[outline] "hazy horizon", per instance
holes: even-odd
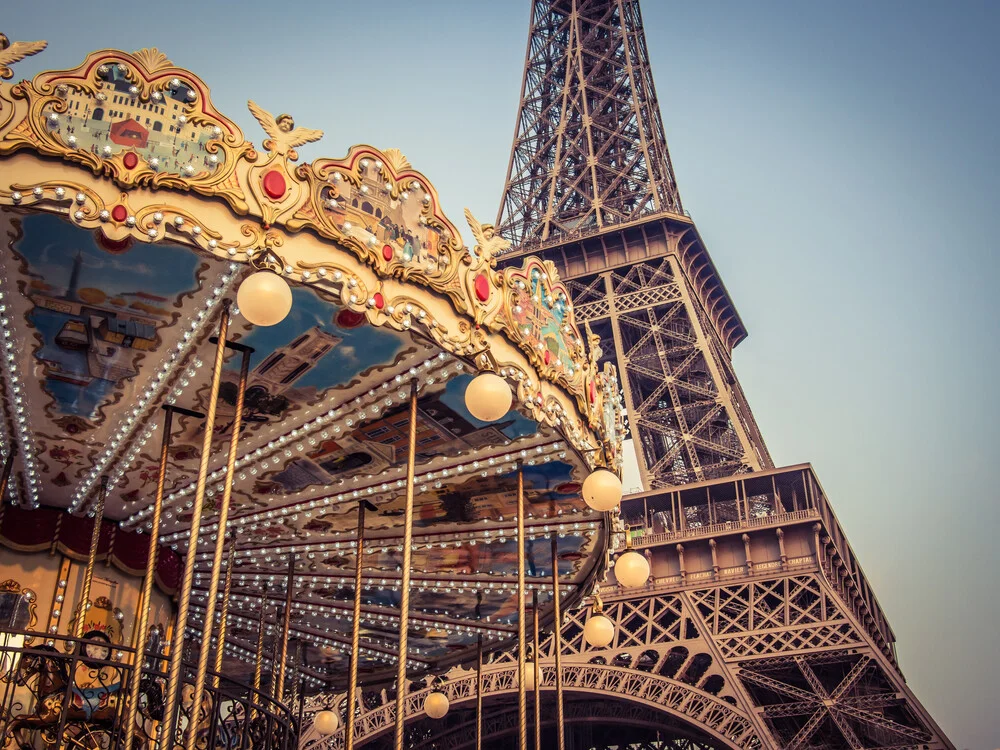
[[[1000,440],[1000,401],[993,378],[1000,367],[1000,310],[992,286],[1000,268],[996,246],[1000,223],[997,73],[1000,6],[994,3],[852,2],[835,4],[644,1],[643,12],[654,77],[679,189],[751,335],[734,354],[735,367],[776,465],[812,462],[898,639],[899,664],[917,697],[958,748],[1000,748],[1000,667],[996,653],[1000,559],[993,533],[1000,523],[992,466]],[[325,139],[302,150],[302,159],[342,155],[353,142],[399,148],[437,187],[447,213],[469,243],[461,211],[467,205],[483,222],[495,219],[509,159],[528,29],[529,1],[491,2],[372,0],[366,3],[249,0],[236,6],[180,0],[167,5],[51,2],[8,2],[0,29],[13,40],[48,39],[48,50],[15,66],[15,81],[46,69],[74,68],[91,49],[156,47],[209,83],[214,104],[258,144],[264,137],[245,105],[249,97],[271,112],[291,112],[297,125],[326,130]]]

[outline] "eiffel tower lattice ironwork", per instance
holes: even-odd
[[[649,723],[627,711],[661,710],[662,730],[634,734],[635,742],[692,742],[707,747],[825,748],[953,748],[906,684],[895,656],[894,635],[810,466],[775,469],[733,369],[730,354],[748,334],[691,218],[684,212],[674,176],[652,78],[638,0],[533,0],[520,108],[497,228],[514,246],[507,259],[533,253],[553,262],[573,294],[576,312],[601,337],[605,359],[618,365],[644,491],[623,501],[622,514],[648,555],[654,573],[645,591],[623,591],[612,581],[603,593],[619,629],[611,646],[598,653],[588,649],[579,636],[585,614],[573,612],[562,630],[570,651],[563,661],[570,696],[607,692],[610,701],[589,700],[590,711],[601,717],[622,705],[621,721],[639,728]],[[607,740],[592,737],[579,746],[602,747]],[[493,716],[494,730],[502,735],[503,713]],[[541,655],[550,669],[551,647]]]
[[[553,260],[573,294],[578,318],[586,320],[604,342],[606,359],[618,362],[644,486],[653,489],[769,467],[772,463],[731,365],[731,350],[747,333],[691,219],[683,213],[664,136],[637,0],[534,0],[518,122],[497,227],[515,245],[511,257],[532,253]]]

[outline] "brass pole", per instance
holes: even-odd
[[[264,653],[264,648],[268,587],[265,582],[261,595],[258,625],[258,633],[256,653],[256,659],[253,680],[253,687],[254,691],[260,691]],[[254,695],[253,702],[258,702],[258,696]]]
[[[561,669],[561,631],[562,623],[559,586],[558,551],[558,532],[551,532],[551,544],[554,622],[553,629],[553,647],[555,663],[556,696],[557,706],[557,735],[558,741],[557,750],[565,750],[565,737],[563,699],[563,689]]]
[[[541,694],[541,675],[538,667],[539,661],[539,625],[538,594],[537,588],[532,590],[533,626],[533,656],[532,665],[534,680],[534,724],[535,750],[541,750],[541,706],[540,702]]]
[[[518,692],[519,750],[527,750],[527,714],[525,680],[525,608],[524,601],[525,579],[524,518],[524,486],[523,469],[519,461],[517,468],[517,580],[518,644],[517,648],[518,668]]]
[[[174,412],[200,419],[205,415],[168,404],[163,406],[165,412],[158,475],[151,524],[149,548],[134,633],[135,653],[125,722],[125,747],[129,749],[133,746],[141,680],[148,640],[149,613],[159,548],[159,534],[166,473],[172,434],[172,425]]]
[[[306,654],[306,644],[304,639],[299,639],[297,645],[297,661],[296,659],[297,678],[296,697],[298,701],[298,709],[296,725],[301,733],[302,727],[302,720],[304,713],[305,691],[304,670]]]
[[[214,667],[213,687],[217,689],[219,685],[219,679],[222,672],[225,642],[228,628],[228,619],[229,601],[231,593],[233,571],[235,564],[235,556],[237,544],[235,532],[231,537],[225,577],[224,581],[216,650],[215,654]]]
[[[277,685],[275,693],[275,699],[279,704],[283,700],[286,665],[288,654],[288,644],[291,622],[292,606],[294,590],[295,554],[289,553],[289,563],[286,586],[286,597],[282,630],[280,644],[280,654],[277,666]],[[275,665],[272,665],[272,673],[275,669]]]
[[[89,600],[100,534],[109,482],[109,476],[101,476],[101,487],[95,511],[91,541],[82,587],[81,600],[79,604],[74,634],[77,639],[82,638],[84,630],[84,624],[89,605]]]
[[[476,750],[482,750],[482,716],[483,710],[482,669],[483,665],[482,634],[477,635],[477,681],[476,704]]]
[[[203,698],[211,646],[211,639],[215,624],[215,614],[231,499],[235,465],[242,420],[243,404],[250,359],[253,349],[244,345],[225,341],[224,337],[210,339],[224,350],[227,346],[242,353],[241,364],[223,493],[219,508],[215,546],[204,614],[202,633],[192,701],[192,706],[199,707]],[[192,721],[192,729],[188,734],[185,746],[186,750],[195,750],[197,732]]]
[[[228,299],[223,302],[219,325],[218,340],[208,403],[200,461],[183,574],[178,599],[178,607],[170,654],[168,680],[163,718],[164,733],[159,738],[159,747],[163,750],[172,750],[177,722],[176,714],[180,688],[183,653],[199,538],[212,445],[216,412],[224,362],[225,344],[229,324],[231,303]],[[192,704],[190,726],[192,734],[197,732],[198,704]]]
[[[402,570],[402,575],[400,588],[399,641],[396,687],[395,739],[394,746],[395,750],[405,750],[403,745],[406,679],[409,596],[414,496],[417,413],[417,379],[412,379],[410,391],[407,470]]]
[[[280,636],[276,631],[272,643],[271,655],[270,692],[272,700],[277,701],[278,668]],[[279,620],[284,620],[284,609],[282,605],[278,605],[275,614],[275,627],[277,627]]]
[[[347,698],[347,710],[345,720],[345,750],[354,750],[354,720],[357,685],[361,611],[362,573],[363,566],[365,514],[369,503],[363,499],[359,502],[356,541],[355,588],[354,594],[349,679]]]
[[[6,496],[14,460],[18,452],[18,448],[16,444],[11,444],[9,453],[4,463],[2,476],[0,476],[0,505],[1,507]]]

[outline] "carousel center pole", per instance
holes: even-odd
[[[201,641],[192,702],[192,706],[200,708],[203,698],[211,646],[211,639],[215,624],[215,613],[229,513],[238,445],[242,422],[243,404],[249,370],[250,356],[254,350],[242,344],[225,341],[224,336],[210,340],[218,346],[231,348],[241,353],[241,365],[223,493],[219,509],[215,548],[212,563],[211,574],[204,614]],[[186,750],[194,750],[197,737],[196,723],[192,720],[192,729],[188,734],[185,746]],[[220,653],[224,650],[224,631],[219,634],[218,649]],[[217,677],[212,680],[217,685]],[[206,452],[210,452],[210,445]]]
[[[554,619],[553,632],[553,647],[555,662],[556,695],[557,707],[557,750],[565,750],[565,737],[563,699],[563,690],[561,668],[561,629],[562,625],[559,584],[558,553],[558,532],[551,532],[551,547]]]
[[[533,671],[534,697],[534,728],[535,750],[541,750],[541,682],[541,674],[539,668],[539,625],[538,592],[536,587],[532,592],[533,626],[533,657],[531,667]]]
[[[220,317],[218,338],[202,446],[188,545],[178,602],[178,606],[171,648],[162,729],[158,742],[160,750],[172,750],[177,724],[177,712],[180,688],[183,652],[194,574],[212,445],[216,412],[224,362],[226,337],[228,332],[231,302],[227,299],[223,303]],[[196,733],[200,706],[192,703],[189,725],[192,733]]]
[[[347,694],[347,708],[345,720],[345,750],[354,750],[354,719],[357,690],[361,606],[362,576],[363,567],[365,514],[370,502],[363,499],[359,502],[356,541],[355,588],[354,594],[348,693]],[[371,506],[371,510],[375,510],[375,506]]]
[[[165,412],[157,483],[151,523],[149,548],[134,633],[135,653],[125,723],[125,748],[131,748],[134,740],[141,679],[144,666],[148,637],[148,624],[154,578],[159,548],[159,535],[167,465],[172,435],[173,416],[175,412],[198,419],[204,418],[204,414],[168,404],[163,406]]]
[[[408,620],[413,516],[414,496],[417,413],[417,380],[413,379],[411,383],[409,405],[409,428],[403,550],[402,571],[400,591],[399,642],[396,687],[395,739],[394,745],[395,750],[403,750],[405,714]]]
[[[524,508],[524,481],[522,464],[518,461],[517,470],[517,586],[518,640],[517,653],[518,675],[518,721],[519,735],[518,746],[519,750],[527,750],[527,714],[525,680],[526,676],[525,663],[525,606],[524,602],[525,582],[525,554],[524,543],[525,539]]]
[[[101,476],[101,487],[95,511],[90,548],[82,585],[81,600],[78,607],[77,618],[74,630],[74,636],[78,639],[83,637],[85,619],[87,614],[99,540],[109,482],[109,476]]]

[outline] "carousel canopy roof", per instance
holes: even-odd
[[[507,244],[466,212],[476,242],[470,250],[440,208],[433,185],[397,151],[355,145],[344,158],[297,164],[296,148],[323,135],[249,103],[267,135],[260,151],[212,104],[205,83],[155,51],[94,53],[79,67],[0,87],[0,231],[7,249],[0,260],[3,415],[0,438],[4,460],[16,449],[8,498],[24,508],[57,507],[77,516],[92,513],[103,476],[110,479],[105,514],[128,539],[150,532],[165,403],[207,413],[219,314],[254,267],[268,266],[292,283],[291,313],[275,326],[257,327],[235,314],[227,338],[253,348],[235,468],[228,478],[226,461],[238,389],[241,354],[231,351],[224,364],[198,541],[192,627],[199,631],[216,539],[227,531],[236,544],[229,654],[244,659],[255,642],[258,612],[283,600],[289,560],[294,567],[293,635],[308,644],[307,669],[319,685],[338,682],[349,637],[358,502],[370,501],[364,574],[362,666],[369,682],[389,673],[396,659],[409,388],[417,381],[418,410],[410,655],[414,669],[436,669],[466,658],[479,637],[496,646],[516,633],[515,465],[524,466],[529,580],[547,605],[553,564],[572,597],[585,594],[604,565],[607,540],[604,519],[580,500],[581,481],[598,464],[617,469],[623,424],[615,373],[598,370],[599,349],[576,324],[568,294],[551,266],[530,258],[522,267],[496,271],[493,259]],[[180,414],[174,417],[160,542],[183,556],[189,549],[204,420]],[[492,368],[512,386],[515,406],[496,422],[481,422],[466,409],[464,392],[475,373]],[[218,504],[227,480],[234,482],[229,529],[218,529]],[[15,44],[0,54],[0,74],[9,79],[11,58],[36,51]],[[553,561],[548,539],[555,532],[558,543]]]

